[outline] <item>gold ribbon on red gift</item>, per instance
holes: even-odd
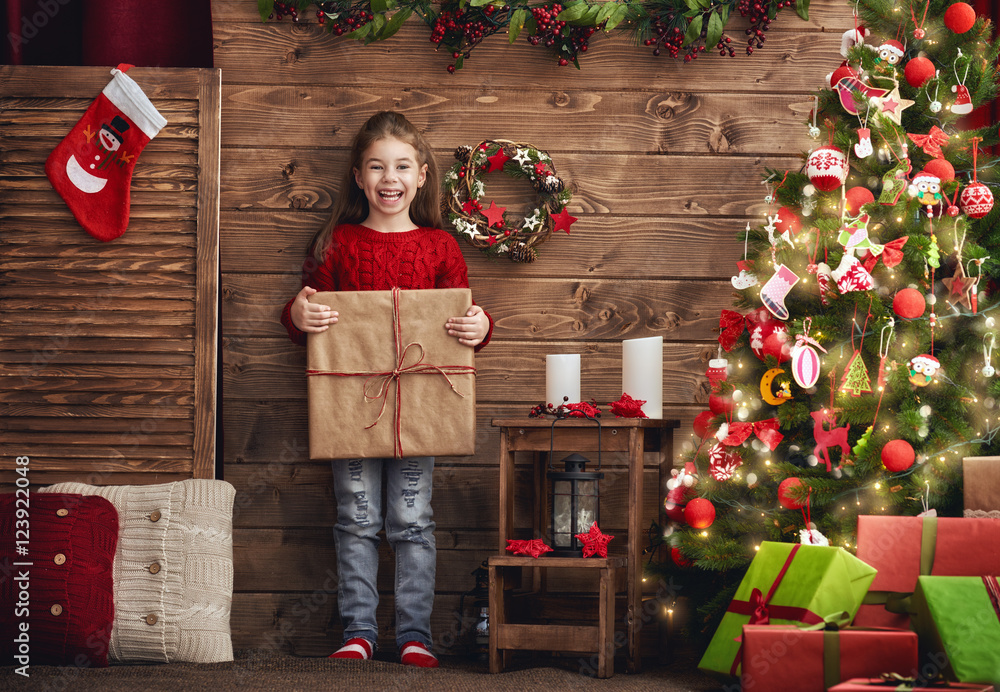
[[[903,260],[903,248],[908,240],[908,236],[903,236],[884,245],[880,254],[870,253],[863,262],[864,267],[870,274],[880,258],[888,269],[896,266]]]
[[[369,371],[355,372],[344,372],[313,370],[306,370],[307,376],[332,376],[345,377],[368,376],[362,385],[362,393],[366,402],[381,400],[381,406],[376,420],[364,429],[370,429],[379,423],[385,411],[389,392],[395,385],[395,407],[393,423],[394,431],[394,453],[397,458],[403,457],[401,438],[401,375],[406,374],[440,374],[448,383],[452,391],[463,399],[466,395],[458,391],[448,374],[476,374],[476,368],[469,366],[423,364],[425,355],[423,345],[413,341],[403,346],[399,304],[400,288],[393,288],[391,292],[392,298],[392,315],[396,365],[392,371],[374,372]],[[419,356],[415,363],[405,365],[407,354],[411,348],[419,348]]]
[[[779,432],[779,422],[777,417],[755,422],[737,422],[729,423],[728,434],[721,442],[727,446],[736,446],[742,444],[751,434],[755,434],[770,450],[774,451],[783,438],[783,434]]]
[[[745,601],[732,600],[726,611],[741,615],[747,615],[750,619],[747,625],[768,625],[772,617],[778,619],[801,622],[807,624],[821,623],[825,619],[805,608],[770,604],[770,601],[789,568],[802,544],[794,544],[789,554],[766,595],[758,588],[753,589],[749,600]],[[742,659],[743,642],[740,643],[729,674],[735,676]]]

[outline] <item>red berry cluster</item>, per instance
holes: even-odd
[[[449,0],[443,4],[432,26],[430,41],[439,47],[449,48],[455,62],[447,66],[448,72],[452,73],[461,68],[463,60],[469,58],[473,48],[498,30],[507,12],[490,5],[461,8],[457,1]]]
[[[290,16],[293,22],[299,22],[297,5],[293,2],[282,2],[275,0],[272,12],[269,16],[269,19],[281,21],[285,15]]]
[[[338,36],[351,32],[372,21],[374,17],[369,1],[365,0],[352,5],[345,5],[338,2],[320,2],[316,14],[318,22],[322,25],[326,25],[328,31]]]
[[[762,0],[739,0],[737,8],[741,16],[750,18],[751,25],[744,31],[748,37],[746,51],[747,55],[752,55],[755,48],[759,49],[763,47],[766,37],[765,32],[768,31],[771,20],[769,16],[770,3]],[[787,6],[794,6],[793,0],[787,2],[783,0],[776,5],[778,10],[782,9]]]
[[[535,32],[526,38],[531,45],[542,45],[556,49],[559,66],[566,66],[572,61],[576,60],[578,53],[587,51],[590,39],[599,27],[587,27],[567,25],[565,21],[557,20],[557,16],[562,12],[563,6],[558,3],[530,8],[536,24]]]
[[[679,58],[683,49],[684,61],[689,62],[697,58],[699,53],[705,51],[705,45],[695,41],[684,49],[685,30],[681,27],[686,26],[687,19],[683,16],[679,17],[672,11],[653,18],[651,29],[654,35],[644,40],[644,45],[653,47],[653,56],[659,56],[664,51],[672,58]],[[703,29],[702,38],[706,35],[707,31]]]

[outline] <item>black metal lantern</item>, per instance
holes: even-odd
[[[550,536],[552,551],[549,555],[556,557],[582,557],[583,547],[575,536],[588,531],[594,522],[599,522],[599,481],[605,476],[600,471],[600,419],[590,418],[598,424],[598,471],[586,471],[586,464],[590,461],[578,453],[573,453],[563,459],[564,471],[555,471],[552,464],[552,447],[551,443],[547,476],[550,488],[551,531]],[[553,437],[556,420],[553,423]]]

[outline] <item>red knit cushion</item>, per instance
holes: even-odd
[[[68,494],[30,494],[30,505],[23,495],[0,494],[0,564],[10,567],[14,579],[0,579],[0,606],[5,614],[0,625],[0,644],[4,661],[19,666],[27,664],[66,664],[82,667],[106,667],[108,646],[114,615],[112,569],[118,535],[118,515],[113,505],[103,497]],[[17,554],[17,540],[27,538],[28,555]],[[28,518],[18,519],[17,510],[28,504]],[[26,622],[28,641],[22,645],[16,641],[21,635]],[[19,659],[17,655],[27,655],[29,659]],[[27,573],[27,580],[17,579]]]

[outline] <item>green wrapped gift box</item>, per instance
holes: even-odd
[[[963,682],[1000,683],[1000,584],[996,576],[974,577],[920,576],[911,604],[913,628],[919,633],[923,665],[938,665],[946,678]]]
[[[760,547],[699,664],[699,668],[706,671],[735,676],[740,674],[742,627],[748,624],[817,624],[829,619],[850,620],[855,615],[877,571],[841,548],[787,543],[763,542]]]

